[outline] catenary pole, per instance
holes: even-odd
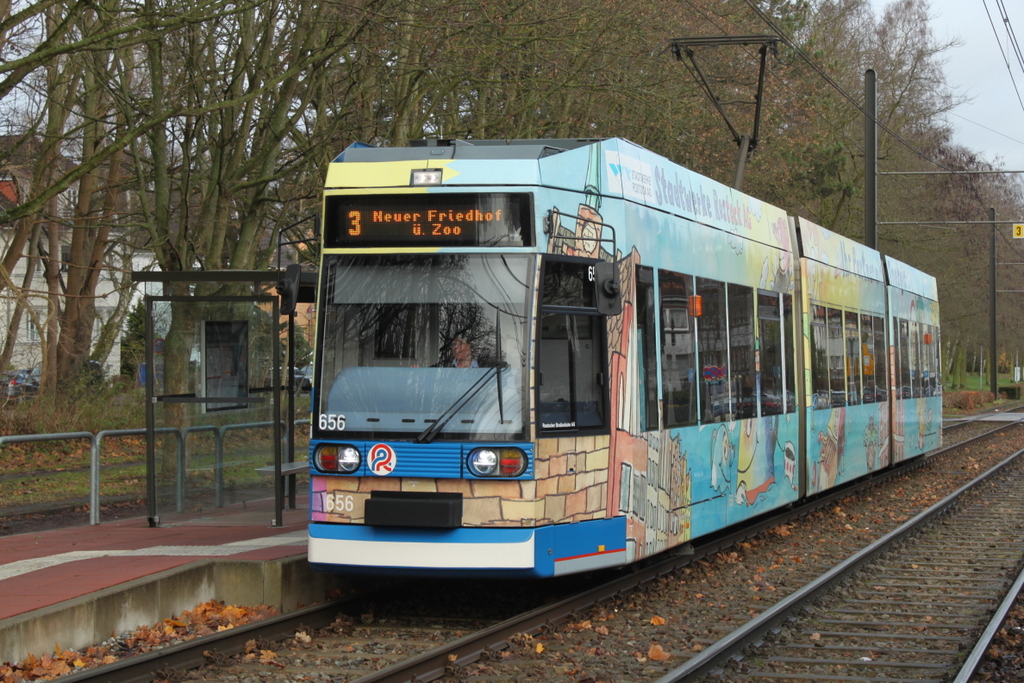
[[[876,74],[873,69],[867,69],[865,73],[865,145],[865,189],[864,198],[865,205],[864,245],[877,251],[877,117]]]
[[[994,399],[998,399],[998,391],[997,376],[998,370],[996,336],[996,232],[995,209],[991,207],[988,211],[991,225],[990,268],[990,366],[989,370],[990,378],[990,390],[993,395]]]

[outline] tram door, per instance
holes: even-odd
[[[146,366],[147,412],[147,478],[148,512],[151,525],[204,518],[242,509],[261,512],[264,525],[271,514],[280,479],[266,474],[281,457],[281,388],[284,383],[284,369],[275,359],[282,359],[276,295],[255,296],[187,297],[147,297],[147,343]]]

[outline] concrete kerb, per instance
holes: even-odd
[[[80,650],[103,642],[112,636],[157,623],[213,599],[240,606],[270,605],[285,613],[326,599],[328,591],[344,589],[348,581],[342,576],[311,571],[305,554],[271,561],[217,559],[203,560],[0,621],[0,662],[19,662],[28,655],[52,652],[55,647]]]

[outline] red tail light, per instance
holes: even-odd
[[[502,476],[517,476],[523,472],[523,460],[522,456],[509,458],[507,457],[502,457],[500,461],[500,469]]]
[[[319,464],[321,469],[327,471],[337,471],[337,449],[326,447],[320,450],[318,454]]]

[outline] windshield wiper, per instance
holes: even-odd
[[[428,427],[415,438],[415,443],[430,443],[451,420],[459,412],[486,386],[491,376],[498,374],[501,368],[493,367],[483,374],[459,397]]]

